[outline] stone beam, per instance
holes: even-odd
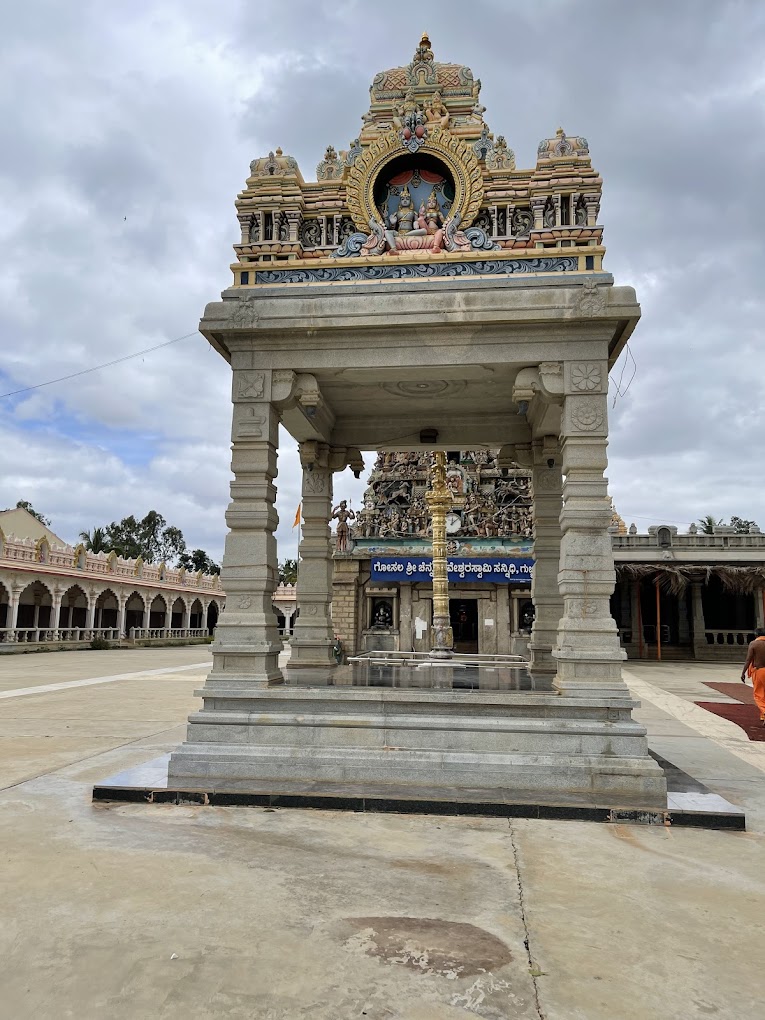
[[[354,445],[360,449],[412,450],[421,447],[429,449],[469,449],[475,447],[500,447],[504,444],[530,442],[531,433],[525,420],[516,415],[461,415],[457,400],[454,407],[430,412],[423,408],[416,417],[375,419],[357,418],[338,418],[332,434],[333,445]],[[420,431],[425,428],[435,428],[438,432],[437,442],[420,443]]]

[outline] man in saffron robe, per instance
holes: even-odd
[[[765,629],[761,628],[756,631],[755,640],[750,643],[746,660],[741,677],[742,682],[746,682],[747,675],[751,677],[753,684],[753,693],[755,702],[759,711],[761,723],[765,727]]]

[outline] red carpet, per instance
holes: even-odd
[[[753,692],[751,687],[740,682],[706,682],[705,685],[743,704],[750,705],[754,705]]]
[[[711,702],[695,702],[702,708],[718,716],[734,723],[744,730],[751,741],[765,741],[765,728],[760,723],[758,710],[754,704]],[[729,685],[709,685],[717,687]],[[743,684],[739,686],[743,689]]]

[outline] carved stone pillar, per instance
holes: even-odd
[[[61,605],[64,592],[62,589],[55,589],[53,593],[50,621],[49,625],[52,632],[51,639],[56,640],[58,635],[60,620]]]
[[[8,621],[7,625],[11,631],[15,631],[18,626],[18,617],[22,588],[18,587],[12,587],[10,593],[10,601],[8,615],[7,619]],[[11,638],[15,641],[15,633]]]
[[[564,604],[554,656],[558,665],[555,686],[568,696],[606,695],[619,698],[629,696],[621,675],[621,664],[626,655],[620,646],[617,628],[610,611],[610,599],[615,586],[615,574],[610,531],[611,509],[604,472],[607,465],[607,399],[604,391],[607,384],[607,365],[599,362],[565,364],[562,434],[563,503],[560,520],[562,529],[559,587]]]
[[[91,631],[94,627],[95,613],[96,607],[96,603],[99,593],[94,589],[92,589],[87,592],[87,609],[85,629]]]
[[[496,601],[497,654],[511,654],[511,637],[513,629],[511,602],[510,595],[507,584],[497,585]]]
[[[287,221],[289,234],[289,241],[296,244],[299,240],[299,230],[302,220],[302,213],[298,210],[289,210],[284,213]]]
[[[562,214],[562,197],[559,193],[552,196],[552,201],[555,218],[555,225],[559,228],[562,224],[563,217]]]
[[[399,651],[413,651],[412,626],[412,588],[411,584],[401,584],[399,587],[400,594],[398,627],[399,631]]]
[[[188,632],[191,628],[191,613],[190,604],[187,600],[184,603],[184,610],[182,622],[182,627],[184,631]]]
[[[687,595],[684,590],[677,595],[678,605],[678,641],[680,645],[687,646],[690,642],[690,631],[688,613]]]
[[[557,437],[550,436],[533,443],[532,456],[532,484],[534,504],[534,569],[531,592],[535,613],[529,645],[530,657],[530,670],[535,677],[554,676],[558,667],[551,653],[556,645],[558,627],[563,611],[563,600],[558,587],[558,577],[561,543],[560,517],[562,505],[562,483],[560,445]]]
[[[692,615],[692,636],[695,658],[706,648],[705,623],[703,608],[702,591],[702,584],[699,582],[691,582],[691,589]]]
[[[642,622],[640,608],[640,585],[639,581],[630,582],[630,626],[632,642],[636,652],[636,657],[642,657],[643,640],[642,629]]]
[[[597,225],[597,217],[599,212],[600,200],[599,196],[596,194],[585,194],[584,198],[587,211],[587,227],[593,227]]]
[[[284,637],[290,637],[292,632],[292,622],[295,611],[295,609],[288,609],[281,608],[280,610],[284,618]]]
[[[530,201],[530,207],[534,218],[533,227],[534,230],[540,230],[544,228],[543,218],[544,210],[546,202],[546,198],[542,197],[540,198],[532,198]]]
[[[279,520],[275,509],[279,414],[272,400],[273,372],[234,368],[233,377],[232,471],[231,500],[225,515],[230,530],[226,538],[221,578],[227,597],[226,612],[219,616],[213,646],[213,666],[206,685],[224,684],[263,686],[284,682],[278,666],[278,655],[282,648],[271,597],[278,583],[277,549],[274,534]]]
[[[332,570],[332,554],[329,523],[332,511],[332,468],[330,464],[330,449],[328,444],[313,441],[299,444],[302,469],[302,523],[297,584],[297,600],[300,610],[291,644],[290,669],[309,667],[322,669],[331,668],[335,663],[333,655],[334,637],[331,616]]]
[[[251,231],[253,219],[252,213],[241,213],[237,215],[241,231],[241,245],[249,244],[251,239]]]

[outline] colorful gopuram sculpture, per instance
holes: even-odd
[[[534,169],[517,170],[514,155],[502,134],[496,138],[484,119],[485,108],[480,102],[481,83],[468,67],[435,61],[429,37],[424,34],[409,65],[377,73],[370,89],[370,105],[359,136],[339,152],[330,144],[316,170],[316,183],[305,181],[295,160],[280,149],[252,162],[246,187],[236,201],[241,234],[233,267],[236,285],[250,286],[258,282],[303,282],[382,277],[376,263],[395,257],[397,261],[463,263],[472,257],[482,265],[473,272],[492,272],[488,260],[504,261],[511,250],[514,257],[543,258],[546,249],[570,248],[567,265],[555,269],[600,270],[602,257],[602,230],[597,224],[602,180],[591,165],[586,139],[558,132],[540,143]],[[459,271],[444,269],[434,275],[456,275]],[[344,269],[345,260],[352,260],[353,272]]]
[[[457,496],[464,498],[463,506],[447,515],[447,531],[450,536],[463,541],[497,538],[530,538],[532,533],[532,501],[530,487],[530,471],[522,468],[500,468],[497,464],[497,451],[484,450],[456,451],[446,466],[446,483]],[[409,540],[429,537],[429,517],[424,501],[428,486],[431,454],[416,451],[380,452],[369,477],[363,507],[358,513],[353,532],[355,539]],[[338,527],[338,551],[345,551],[347,543],[340,549],[340,527]]]

